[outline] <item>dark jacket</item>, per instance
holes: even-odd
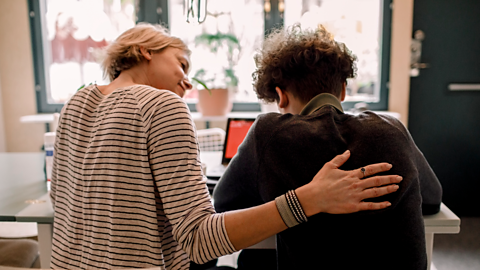
[[[309,218],[308,222],[286,230],[277,235],[277,258],[279,269],[426,269],[427,263],[424,227],[422,214],[433,214],[440,210],[442,188],[437,178],[405,127],[395,118],[366,111],[357,115],[344,114],[337,99],[323,94],[313,99],[299,115],[271,113],[259,116],[213,193],[216,211],[220,212],[254,206],[270,201],[292,189],[297,188],[309,182],[324,164],[347,149],[351,150],[351,158],[340,168],[346,170],[356,169],[373,163],[390,162],[394,167],[385,174],[398,174],[404,178],[398,191],[371,201],[390,201],[393,205],[384,210],[363,212],[345,215],[318,214]]]

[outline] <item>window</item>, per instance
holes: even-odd
[[[357,57],[357,78],[347,80],[347,95],[343,106],[349,108],[356,102],[366,102],[372,109],[386,109],[386,98],[383,94],[387,92],[386,85],[387,69],[381,69],[387,62],[381,60],[389,59],[389,54],[385,54],[389,49],[389,44],[383,43],[391,38],[384,30],[388,30],[390,24],[389,11],[385,13],[385,3],[381,0],[302,0],[300,5],[298,0],[285,0],[285,11],[284,18],[286,27],[299,22],[302,28],[315,29],[321,24],[333,35],[336,41],[343,42]]]
[[[191,58],[192,65],[189,76],[202,80],[209,88],[229,88],[233,94],[233,102],[238,103],[257,103],[257,97],[253,90],[252,72],[255,68],[254,58],[255,50],[262,45],[264,34],[263,0],[209,0],[204,22],[200,24],[186,21],[186,16],[169,16],[169,25],[171,34],[182,39],[192,51]],[[169,14],[185,14],[185,0],[169,0]],[[196,103],[198,95],[198,89],[203,89],[203,85],[197,84],[195,88],[185,96],[187,103]],[[204,8],[199,11],[205,13]]]
[[[116,38],[119,34],[135,25],[135,15],[134,0],[37,0],[29,1],[32,35],[32,41],[35,59],[35,73],[37,96],[37,105],[39,112],[50,112],[59,111],[65,102],[83,85],[92,83],[103,84],[107,83],[103,78],[103,73],[100,65],[103,47]]]
[[[189,75],[200,77],[215,86],[227,82],[234,91],[234,102],[233,111],[259,111],[260,107],[253,89],[251,75],[255,68],[253,57],[255,51],[261,44],[265,35],[271,28],[300,22],[303,26],[313,27],[321,22],[340,41],[344,41],[347,45],[358,57],[358,75],[356,80],[349,81],[347,102],[342,103],[345,109],[352,108],[357,101],[367,102],[370,109],[387,110],[389,52],[390,48],[391,0],[209,0],[207,9],[202,15],[206,14],[206,21],[200,24],[186,22],[186,5],[192,0],[28,0],[31,20],[32,41],[38,112],[51,112],[60,111],[64,103],[82,85],[92,83],[105,84],[100,66],[101,49],[121,33],[139,21],[164,24],[169,28],[172,34],[183,39],[192,51],[192,67]],[[219,33],[228,39],[234,38],[239,41],[230,47],[218,47],[219,53],[215,55],[210,47],[199,41],[202,37],[211,38]],[[186,98],[191,110],[195,112],[196,93],[192,90]]]

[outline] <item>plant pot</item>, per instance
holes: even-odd
[[[206,90],[202,90],[198,91],[198,102],[196,105],[197,110],[204,116],[221,116],[225,115],[231,111],[233,105],[229,97],[229,89],[211,89],[211,94]]]

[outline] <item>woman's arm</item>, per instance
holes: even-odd
[[[389,202],[370,203],[362,201],[367,198],[378,197],[395,191],[399,188],[395,184],[400,182],[402,178],[398,176],[377,176],[361,180],[363,174],[360,170],[346,171],[338,169],[350,156],[350,152],[346,151],[345,153],[336,157],[331,161],[325,164],[310,183],[299,188],[295,191],[305,213],[308,217],[321,212],[335,214],[351,213],[366,210],[376,210],[390,206]],[[284,230],[287,228],[278,211],[275,202],[274,201],[258,206],[241,210],[226,212],[225,217],[225,224],[230,240],[237,250],[248,247]],[[392,165],[385,163],[366,166],[366,176],[389,170]]]
[[[156,183],[163,209],[168,220],[172,224],[174,237],[193,261],[197,263],[204,263],[213,259],[259,242],[287,228],[281,218],[274,201],[256,207],[216,215],[210,200],[198,158],[198,152],[193,123],[184,102],[173,94],[164,93],[158,102],[156,109],[148,114],[150,125],[145,124],[150,165]],[[358,180],[363,174],[358,170],[354,172],[341,171],[337,168],[348,159],[349,152],[326,164],[311,183],[297,189],[298,198],[308,216],[321,212],[340,213],[354,212],[364,209],[377,209],[387,207],[389,203],[367,204],[360,201],[366,198],[373,197],[372,192],[379,196],[394,191],[392,186],[365,191],[369,187],[391,183],[391,177],[383,176],[368,180]],[[367,175],[380,171],[388,170],[385,165],[372,165],[367,168]]]

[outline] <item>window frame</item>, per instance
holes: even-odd
[[[42,22],[42,14],[45,14],[46,9],[44,0],[28,0],[29,21],[31,32],[31,44],[32,48],[34,73],[35,86],[34,88],[36,96],[37,110],[38,113],[49,113],[60,112],[64,104],[60,103],[54,104],[47,103],[47,94],[45,70],[43,33],[46,33],[45,25]]]
[[[367,103],[369,110],[384,111],[388,111],[389,82],[390,74],[390,62],[391,40],[392,11],[393,0],[382,0],[381,19],[381,31],[382,37],[380,47],[380,59],[381,59],[379,71],[380,75],[379,85],[380,89],[379,102],[364,102],[362,103]],[[354,105],[363,101],[351,101],[349,102],[342,102],[342,106],[345,111],[354,108]]]
[[[38,113],[47,113],[60,112],[64,104],[59,103],[55,104],[51,104],[47,102],[47,94],[44,55],[44,50],[45,45],[41,35],[46,32],[45,26],[42,22],[42,14],[46,12],[45,0],[28,0],[29,21],[31,32],[31,41],[33,57],[33,61],[36,99]],[[380,98],[378,102],[367,102],[368,106],[370,110],[388,110],[388,101],[389,89],[388,85],[390,65],[390,48],[391,38],[392,0],[383,0],[383,5],[381,14],[382,28],[381,30],[382,36],[380,47],[380,55],[381,59],[380,68]],[[168,0],[137,0],[136,4],[137,10],[137,22],[160,23],[168,28]],[[265,16],[265,36],[273,29],[284,24],[283,16],[278,9],[278,0],[270,0],[271,6],[270,17]],[[232,112],[261,111],[261,105],[257,102],[234,102]],[[342,106],[346,110],[352,109],[357,102],[342,102]],[[197,111],[194,103],[188,103],[189,109],[193,112]]]

